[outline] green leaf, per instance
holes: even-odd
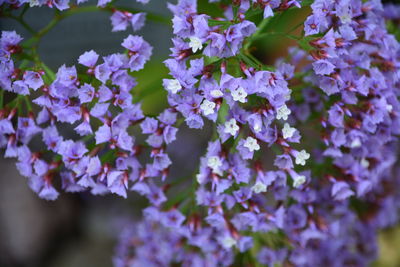
[[[301,3],[301,7],[306,7],[311,6],[314,2],[314,0],[303,0]]]
[[[229,26],[231,25],[231,22],[229,21],[225,21],[217,20],[209,19],[208,22],[209,26],[216,26],[220,25]]]

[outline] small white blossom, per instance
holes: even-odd
[[[166,89],[172,93],[175,94],[182,89],[182,87],[180,83],[177,79],[165,79],[167,80],[166,85]]]
[[[197,51],[202,49],[203,47],[202,41],[197,37],[194,36],[189,38],[190,40],[189,47],[192,48],[193,53],[196,53]]]
[[[214,113],[214,109],[216,105],[215,103],[206,99],[205,99],[200,106],[200,109],[204,112],[202,113],[206,116]]]
[[[349,24],[350,24],[352,20],[352,16],[349,11],[343,10],[345,12],[340,12],[340,16],[339,17],[341,21],[344,25]]]
[[[289,93],[284,96],[285,100],[287,100],[287,101],[291,99],[291,92],[293,91],[289,90]]]
[[[199,184],[203,184],[205,182],[205,178],[204,175],[200,174],[197,174],[196,177],[196,179]]]
[[[237,241],[235,239],[230,236],[225,236],[227,237],[223,238],[221,242],[223,247],[227,249],[231,248],[237,244]]]
[[[296,129],[292,127],[287,123],[285,123],[283,129],[282,128],[283,137],[284,139],[291,138],[294,134],[296,130]]]
[[[214,89],[216,90],[213,90],[210,92],[211,96],[215,98],[219,98],[223,96],[223,92],[220,90]]]
[[[255,123],[253,127],[254,131],[257,133],[259,133],[262,129],[260,124],[259,123]]]
[[[357,148],[361,146],[361,142],[359,138],[357,138],[353,140],[350,146],[352,148]]]
[[[231,136],[235,136],[239,129],[239,126],[237,124],[235,119],[233,118],[226,122],[225,121],[224,128],[224,132],[233,135]]]
[[[215,156],[210,156],[212,157],[209,157],[207,162],[207,166],[212,169],[213,172],[217,174],[222,175],[220,168],[222,165],[222,163],[219,157]]]
[[[393,106],[389,104],[387,104],[386,107],[386,109],[389,113],[393,111]]]
[[[296,189],[297,188],[306,182],[306,177],[302,175],[299,175],[293,178],[293,185]]]
[[[303,150],[298,153],[297,154],[295,158],[295,162],[296,164],[304,166],[306,162],[306,160],[310,158],[310,154],[308,153],[304,150]]]
[[[30,7],[40,6],[39,5],[39,1],[37,0],[29,0]]]
[[[276,117],[279,121],[281,119],[286,120],[288,119],[288,115],[292,114],[291,113],[291,110],[285,105],[281,106],[277,111],[277,113]]]
[[[365,167],[363,168],[368,168],[370,164],[368,160],[364,158],[362,158],[360,162],[361,166]]]
[[[263,183],[259,181],[257,182],[255,182],[257,183],[253,185],[251,189],[252,189],[252,191],[258,194],[259,193],[268,191],[267,190],[267,186]]]
[[[244,145],[243,146],[247,148],[252,152],[254,151],[258,151],[260,148],[260,147],[256,139],[252,137],[249,136],[245,141]]]
[[[231,94],[233,98],[234,101],[238,101],[242,103],[245,103],[246,101],[247,93],[244,89],[243,87],[239,87],[231,91]]]

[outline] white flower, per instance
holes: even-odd
[[[221,240],[222,246],[227,249],[231,248],[237,244],[237,241],[233,238],[231,236],[227,236]]]
[[[166,79],[166,89],[172,93],[175,94],[182,89],[182,87],[180,83],[177,79]]]
[[[291,99],[291,92],[293,91],[289,89],[289,93],[284,96],[285,100],[287,100],[287,101]]]
[[[300,175],[293,177],[293,185],[296,189],[297,188],[306,182],[306,177],[303,175]]]
[[[243,146],[249,149],[251,152],[256,151],[260,149],[260,147],[256,139],[254,138],[249,136],[245,141],[244,145]]]
[[[389,113],[393,111],[393,106],[389,104],[387,104],[386,107],[386,109]]]
[[[259,133],[261,130],[262,129],[260,124],[258,122],[254,124],[253,128],[256,133]]]
[[[219,157],[215,156],[210,156],[212,157],[209,157],[207,162],[207,166],[212,169],[213,172],[217,174],[222,175],[220,168],[222,165],[222,163]]]
[[[365,167],[363,168],[368,168],[370,164],[368,160],[364,158],[362,158],[360,162],[361,166]]]
[[[352,19],[352,16],[349,11],[343,10],[345,12],[341,12],[338,14],[342,14],[339,17],[341,21],[343,24],[347,24],[351,23]],[[343,7],[342,9],[344,9]]]
[[[292,127],[287,123],[285,123],[284,126],[283,130],[282,128],[283,137],[284,139],[291,138],[294,134],[296,130],[296,129]]]
[[[234,101],[238,101],[242,103],[245,103],[246,101],[247,93],[244,89],[243,87],[239,87],[231,91],[231,94],[233,98]]]
[[[196,53],[197,51],[202,49],[203,48],[202,41],[197,37],[194,36],[189,38],[190,39],[190,43],[189,44],[190,48],[192,48],[193,53]]]
[[[199,173],[199,174],[196,175],[196,179],[199,184],[203,184],[205,182],[205,178],[204,175],[203,175]]]
[[[223,92],[220,90],[215,89],[210,92],[211,96],[215,98],[219,98],[223,96]]]
[[[296,164],[304,166],[306,161],[306,160],[310,158],[310,154],[308,153],[304,150],[303,150],[298,153],[297,154],[295,158],[295,162]]]
[[[205,99],[201,105],[200,104],[200,109],[202,110],[204,115],[206,116],[214,113],[214,109],[216,105],[215,103],[206,99]]]
[[[291,110],[285,105],[284,105],[280,107],[277,111],[276,119],[280,119],[287,120],[288,118],[288,114],[289,116],[291,114]]]
[[[350,146],[352,148],[357,148],[361,146],[361,142],[359,138],[357,138],[353,140]]]
[[[239,126],[237,124],[235,119],[233,118],[226,122],[225,121],[224,128],[224,132],[233,135],[231,136],[235,136],[239,129]]]
[[[29,0],[30,7],[40,6],[39,5],[39,1],[37,0]]]
[[[263,183],[259,181],[257,183],[256,181],[256,185],[255,183],[252,188],[251,188],[253,192],[257,193],[257,194],[262,192],[266,192],[267,190],[267,186]]]

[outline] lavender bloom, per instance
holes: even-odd
[[[5,51],[11,54],[17,52],[18,50],[18,45],[22,40],[23,38],[14,31],[2,31],[1,37],[0,40],[0,44],[1,50]]]
[[[44,83],[41,77],[41,74],[40,74],[36,72],[29,71],[25,72],[23,77],[24,81],[25,84],[30,88],[31,88],[36,91],[38,89],[42,86],[44,85]]]
[[[79,63],[87,67],[92,68],[94,67],[97,61],[99,56],[95,51],[91,50],[90,50],[81,55],[78,60]]]
[[[122,31],[126,30],[129,24],[131,24],[134,31],[140,30],[144,25],[145,21],[145,13],[138,13],[134,14],[127,12],[116,11],[113,14],[110,18],[112,25],[112,31]]]
[[[139,70],[143,68],[145,63],[150,57],[152,53],[152,47],[145,41],[144,41],[142,37],[129,35],[128,37],[123,40],[122,46],[128,49],[129,61],[129,67],[131,71],[135,71]]]
[[[315,62],[314,61],[313,66],[314,70],[316,74],[322,75],[326,75],[330,74],[334,71],[335,67],[330,61],[326,60],[319,60]]]

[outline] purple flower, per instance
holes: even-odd
[[[287,253],[285,249],[275,250],[265,247],[263,247],[259,252],[257,256],[258,261],[262,264],[270,266],[272,266],[277,263],[279,263],[283,261]]]
[[[135,71],[139,70],[143,68],[145,63],[150,57],[152,53],[152,47],[145,41],[144,41],[142,37],[129,35],[122,43],[122,46],[129,50],[128,52],[129,58],[129,62],[128,64],[131,71]]]
[[[66,140],[68,141],[63,141],[59,146],[59,148],[58,152],[63,156],[63,161],[67,164],[78,160],[83,157],[83,155],[87,153],[88,151],[84,143],[82,142],[74,142],[71,140]]]
[[[95,51],[91,50],[90,50],[81,55],[78,60],[79,63],[87,67],[92,68],[95,66],[99,56]]]
[[[95,134],[96,144],[100,144],[105,142],[109,142],[111,147],[115,147],[116,146],[120,148],[128,151],[132,151],[134,141],[132,137],[127,133],[125,129],[117,129],[119,128],[113,126],[111,127],[105,124],[98,129]]]
[[[30,94],[28,85],[23,81],[22,80],[18,80],[18,81],[13,82],[12,87],[12,91],[18,94],[23,95],[28,95]]]
[[[318,17],[314,16],[316,15],[310,15],[306,20],[304,24],[304,28],[305,34],[306,36],[311,35],[317,34],[319,33],[319,29],[320,25],[319,22]]]
[[[335,67],[331,62],[327,60],[322,59],[312,63],[315,73],[321,75],[328,75],[332,73],[334,71]]]
[[[333,126],[338,127],[343,127],[344,119],[344,112],[342,108],[337,104],[334,104],[329,110],[328,112],[329,116],[329,121]]]
[[[180,227],[183,222],[184,222],[185,218],[182,214],[182,213],[175,209],[172,210],[161,214],[161,220],[162,224],[166,227],[176,228]]]
[[[291,157],[287,154],[285,154],[277,156],[274,162],[274,165],[281,169],[292,169],[294,167],[293,164]]]
[[[14,31],[2,31],[1,37],[0,40],[0,44],[1,50],[7,51],[8,52],[12,54],[13,53],[15,53],[20,50],[19,49],[18,45],[22,40],[23,38]]]
[[[121,196],[125,198],[127,198],[127,191],[126,191],[128,187],[128,177],[126,173],[121,171],[111,171],[107,176],[107,186],[110,190],[110,192],[114,193]]]
[[[285,226],[289,228],[290,229],[297,229],[302,228],[306,225],[307,221],[307,215],[304,209],[301,205],[292,205],[287,211],[286,221],[285,222]]]
[[[43,141],[46,145],[49,150],[56,152],[58,152],[61,144],[62,144],[63,140],[63,139],[59,134],[56,127],[54,126],[49,126],[49,127],[45,129],[42,131]]]
[[[30,71],[26,71],[23,76],[24,82],[29,88],[31,88],[36,91],[38,89],[44,85],[44,83],[41,77],[41,74],[37,72]]]
[[[19,117],[18,120],[18,125],[17,130],[18,136],[20,141],[26,144],[30,141],[32,137],[41,131],[41,130],[36,124],[32,118],[27,118]]]
[[[68,87],[74,87],[75,83],[77,80],[77,72],[75,66],[71,67],[67,67],[64,65],[62,65],[58,70],[57,74],[56,75],[56,79],[55,83],[59,83],[63,86]]]
[[[113,28],[112,29],[113,32],[118,31],[122,31],[126,30],[129,24],[131,24],[134,31],[140,30],[144,25],[145,21],[145,18],[146,14],[144,13],[139,13],[133,14],[129,12],[123,11],[115,11],[111,17],[110,17]]]
[[[348,198],[353,195],[354,195],[354,192],[352,191],[347,183],[342,181],[338,181],[340,182],[334,182],[333,186],[332,187],[331,193],[335,200],[340,200],[338,201],[344,200]]]
[[[45,184],[42,189],[41,189],[39,193],[39,197],[40,197],[47,200],[55,200],[58,198],[59,194],[55,188],[51,185],[46,183]]]
[[[95,89],[90,84],[86,84],[86,83],[78,89],[78,93],[81,104],[90,102],[93,100],[95,93]]]
[[[65,10],[69,8],[69,0],[53,0],[52,3],[53,4],[58,8],[56,9],[62,10],[60,11]]]
[[[233,194],[237,202],[241,204],[243,207],[247,208],[247,203],[245,203],[250,197],[251,199],[252,192],[249,188],[245,187],[240,188],[242,189],[233,192]]]

